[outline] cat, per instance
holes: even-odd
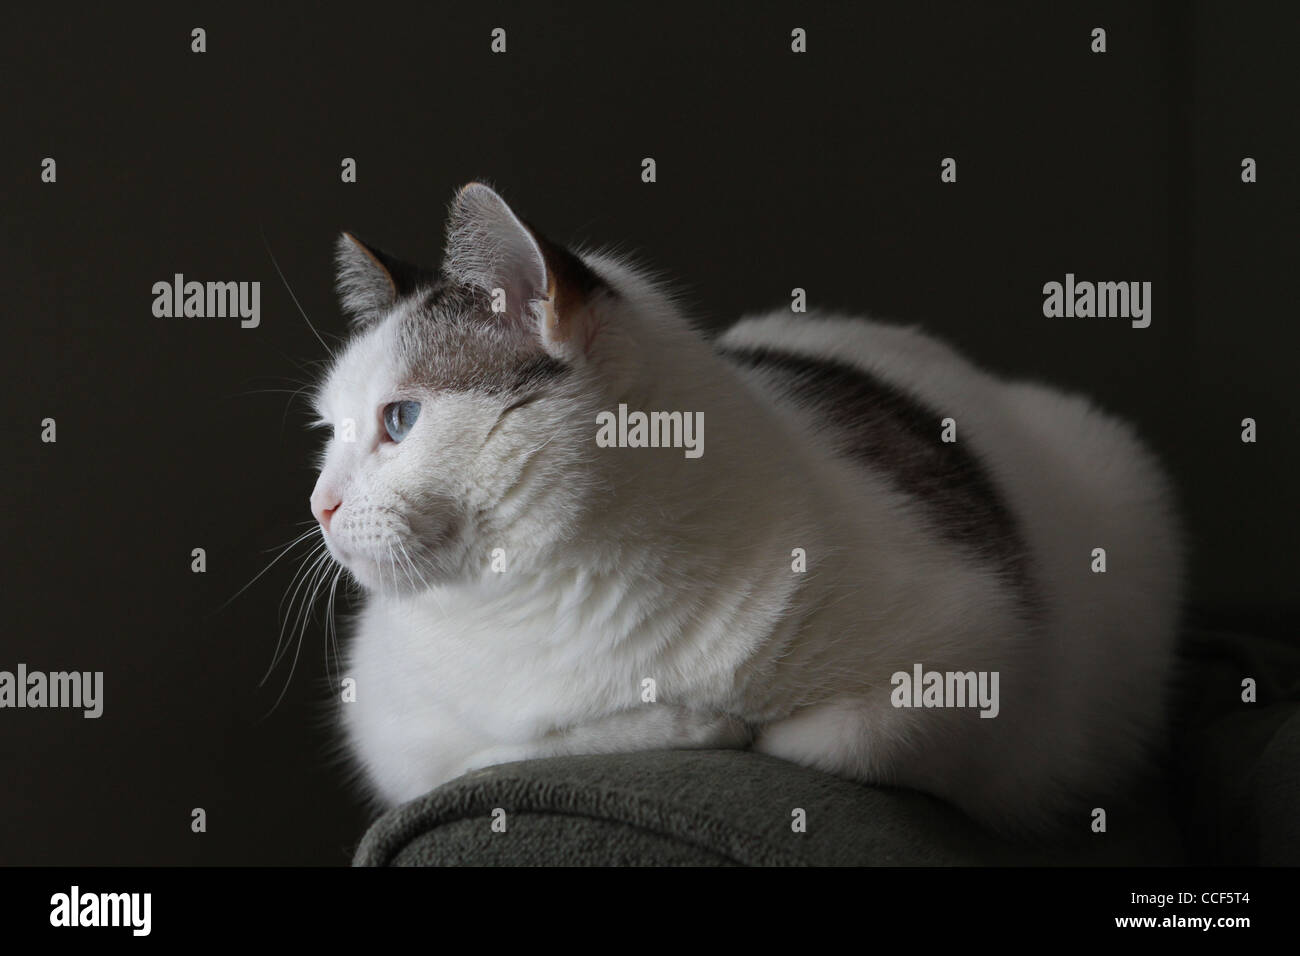
[[[389,807],[476,769],[529,758],[675,748],[747,748],[859,781],[918,789],[947,801],[995,831],[1034,832],[1062,825],[1078,807],[1106,806],[1144,763],[1162,728],[1180,600],[1183,546],[1169,481],[1130,427],[1071,394],[991,376],[922,331],[857,318],[781,312],[741,321],[712,342],[695,330],[661,284],[619,257],[567,250],[522,220],[490,186],[471,182],[452,199],[441,269],[415,268],[344,232],[337,245],[338,291],[353,332],[314,396],[319,423],[334,428],[310,502],[330,552],[365,592],[345,661],[357,696],[342,708],[346,745],[375,801]],[[674,448],[595,442],[598,421],[620,408],[699,415],[708,435],[697,458]],[[922,673],[993,676],[1000,699],[991,711],[901,688],[902,677]]]

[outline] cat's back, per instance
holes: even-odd
[[[913,329],[861,319],[780,314],[740,322],[717,341],[718,353],[735,366],[760,399],[773,405],[797,429],[817,441],[834,458],[870,472],[910,500],[925,515],[927,530],[937,537],[980,554],[1020,578],[1026,558],[1016,516],[989,460],[988,449],[970,433],[1006,426],[1006,422],[976,423],[967,412],[978,407],[986,418],[999,401],[1000,384],[971,365],[948,346]]]
[[[931,504],[930,512],[955,536],[1016,537],[1014,545],[1031,561],[1043,585],[1064,598],[1081,591],[1096,597],[1091,571],[1082,583],[1078,571],[1094,548],[1109,546],[1127,556],[1127,564],[1141,573],[1127,578],[1132,589],[1147,588],[1162,610],[1175,602],[1181,570],[1181,539],[1169,482],[1158,462],[1128,423],[1100,410],[1088,398],[1036,383],[1006,379],[990,374],[946,344],[916,329],[864,319],[833,316],[794,316],[787,312],[743,320],[724,333],[715,345],[764,399],[792,411],[798,424],[827,436],[835,453],[891,478],[893,484]]]
[[[1159,464],[1128,423],[1102,411],[1086,397],[1037,383],[1003,378],[985,371],[948,345],[914,328],[857,318],[774,314],[740,321],[717,340],[717,352],[734,365],[765,400],[798,411],[796,418],[810,429],[829,432],[841,454],[916,482],[926,467],[939,472],[932,478],[986,485],[980,491],[1002,497],[1023,524],[1059,523],[1066,517],[1057,506],[1065,495],[1074,514],[1096,511],[1091,517],[1102,522],[1102,512],[1141,511],[1153,522],[1165,523],[1169,537],[1176,537],[1169,484]]]
[[[1125,771],[1160,731],[1178,615],[1184,556],[1170,486],[1159,464],[1127,423],[1102,412],[1088,399],[1047,386],[997,378],[920,331],[861,319],[793,316],[785,313],[740,322],[715,342],[718,353],[737,368],[750,389],[797,430],[815,435],[834,469],[850,465],[871,472],[909,501],[914,540],[996,572],[987,587],[1004,592],[1029,612],[999,651],[977,627],[979,601],[971,606],[971,646],[958,634],[947,635],[962,660],[990,652],[1007,685],[1021,687],[1021,700],[1007,702],[997,734],[986,735],[979,750],[970,737],[959,737],[958,751],[908,762],[913,784],[943,793],[952,766],[978,752],[977,767],[999,767],[999,774],[976,773],[949,796],[990,815],[1024,800],[996,781],[1033,780],[1039,796],[1062,783],[1077,794]],[[866,539],[840,542],[842,552],[878,546]]]
[[[944,404],[984,396],[998,384],[951,347],[915,328],[862,318],[828,314],[801,316],[780,312],[740,320],[720,336],[715,345],[724,358],[753,373],[757,380],[767,379],[774,397],[811,401],[812,391],[805,395],[777,380],[776,371],[794,372],[792,359],[802,363],[804,377],[812,377],[818,365],[824,376],[847,368],[882,391],[891,390],[926,412],[941,411]]]

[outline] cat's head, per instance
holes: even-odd
[[[598,497],[599,470],[587,467],[593,452],[594,414],[618,387],[620,356],[635,350],[622,320],[644,291],[616,288],[615,270],[600,274],[582,258],[547,240],[520,219],[493,190],[476,182],[459,191],[451,205],[444,262],[438,271],[412,267],[344,233],[338,244],[338,289],[354,331],[315,396],[319,424],[333,430],[310,503],[331,553],[365,587],[398,594],[485,571],[493,555],[504,566],[531,559],[563,538]]]

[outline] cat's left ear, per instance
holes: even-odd
[[[596,330],[590,307],[595,297],[610,291],[603,281],[576,255],[548,240],[518,217],[495,191],[479,182],[464,186],[451,203],[444,271],[454,280],[476,287],[499,301],[504,296],[505,318],[533,327],[547,351],[561,359],[579,358],[589,351]]]
[[[400,298],[415,292],[425,278],[420,270],[362,241],[350,233],[343,232],[336,243],[337,287],[343,308],[355,325],[364,326],[386,314]]]

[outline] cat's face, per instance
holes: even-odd
[[[583,463],[592,446],[593,418],[587,408],[596,375],[588,356],[586,326],[618,297],[574,258],[535,238],[490,189],[471,185],[454,203],[447,258],[441,274],[421,273],[345,236],[340,244],[340,289],[359,329],[336,359],[315,400],[320,424],[332,429],[311,504],[331,553],[364,587],[406,594],[439,583],[489,572],[492,559],[508,565],[560,538],[589,498]]]

